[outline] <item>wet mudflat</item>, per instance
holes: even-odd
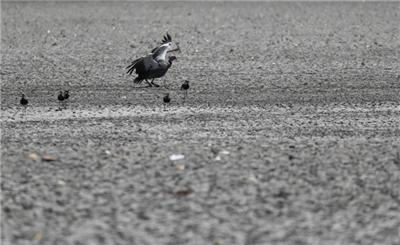
[[[400,244],[400,137],[399,10],[398,3],[143,3],[112,2],[92,3],[16,3],[2,2],[1,135],[2,244],[299,244]],[[155,82],[162,84],[161,88],[146,88],[132,83],[134,77],[125,75],[125,67],[134,59],[144,54],[158,43],[167,30],[182,49],[167,75]],[[69,90],[71,96],[66,109],[58,110],[57,94],[61,90]],[[28,96],[29,106],[25,117],[18,103],[22,92]],[[190,80],[189,98],[184,100],[180,87],[184,80]],[[162,101],[164,93],[170,93],[172,101],[165,109]],[[184,155],[183,159],[171,161],[171,155]]]

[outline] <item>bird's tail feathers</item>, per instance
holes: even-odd
[[[137,77],[134,79],[134,83],[136,83],[140,84],[143,80],[142,78]]]

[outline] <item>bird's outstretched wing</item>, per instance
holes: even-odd
[[[133,61],[132,62],[128,67],[125,68],[129,70],[126,72],[130,75],[131,75],[136,67],[135,66],[140,60],[144,58],[145,57],[142,57]]]
[[[168,50],[170,49],[172,41],[172,38],[167,32],[163,39],[160,46],[157,47],[152,50],[151,53],[153,53],[153,59],[157,61],[160,61],[165,60],[165,57]]]
[[[159,66],[159,64],[154,60],[153,55],[152,53],[148,53],[150,54],[146,55],[143,61],[144,67],[145,67],[145,71],[148,71],[153,69],[157,69]]]
[[[163,37],[163,39],[161,43],[159,44],[162,45],[168,43],[172,43],[172,38],[167,32],[167,35]],[[153,53],[161,46],[155,48],[150,52]]]
[[[167,42],[172,42],[172,38],[167,32],[166,34],[168,35],[164,36],[164,37],[162,41],[162,44],[169,43]]]
[[[133,61],[127,68],[128,69],[127,73],[128,73],[131,75],[136,68],[136,74],[143,74],[149,71],[150,70],[155,69],[159,66],[157,62],[153,59],[152,53],[150,53],[145,56]]]
[[[153,59],[158,62],[163,61],[164,61],[168,50],[170,49],[171,45],[171,43],[169,42],[164,44],[163,44],[155,49],[154,52],[152,52]]]

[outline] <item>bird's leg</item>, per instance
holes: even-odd
[[[149,82],[148,81],[146,78],[145,80],[148,85],[148,87],[152,87],[152,84]],[[154,79],[153,78],[153,80],[154,80]]]
[[[179,46],[179,42],[176,42],[176,44],[177,48],[172,50],[167,51],[167,54],[169,52],[173,52],[177,51],[181,52],[181,50]]]
[[[151,84],[155,86],[156,87],[160,87],[160,85],[154,83],[155,77],[151,82]]]

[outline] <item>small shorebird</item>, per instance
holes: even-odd
[[[58,97],[57,96],[59,103],[59,110],[62,110],[62,107],[61,109],[64,100],[65,98],[63,92],[64,91],[60,91]]]
[[[159,88],[159,85],[154,83],[154,80],[157,78],[163,77],[171,66],[173,61],[178,59],[174,56],[170,56],[167,61],[165,60],[167,52],[169,52],[172,42],[172,38],[167,32],[167,34],[162,41],[161,45],[155,48],[149,53],[147,55],[137,59],[132,62],[127,68],[128,70],[127,72],[130,76],[136,68],[137,75],[139,76],[134,79],[134,83],[140,84],[144,79],[149,86],[150,87],[154,86]],[[176,51],[181,50],[177,44],[178,48],[170,51]],[[152,79],[151,83],[146,79]]]
[[[181,87],[181,90],[184,90],[184,98],[185,100],[188,96],[187,95],[188,91],[186,90],[188,90],[190,86],[189,85],[189,81],[187,80],[185,80]]]
[[[24,115],[26,115],[26,110],[29,102],[28,101],[25,96],[26,96],[23,92],[22,94],[22,98],[20,99],[20,103],[24,108]]]
[[[167,93],[163,98],[164,105],[164,109],[165,109],[167,104],[170,103],[171,100],[169,96],[169,93]]]

